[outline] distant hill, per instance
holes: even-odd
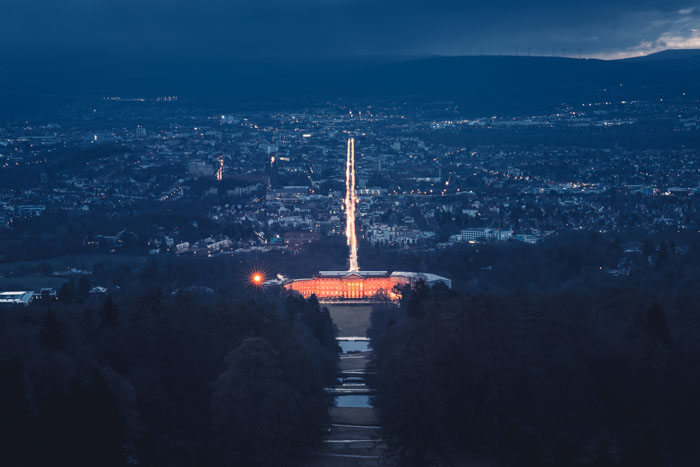
[[[674,50],[637,58],[610,61],[553,57],[481,56],[435,57],[406,60],[352,58],[348,60],[301,62],[295,61],[245,62],[210,58],[190,61],[176,56],[156,62],[143,59],[137,62],[127,57],[99,58],[100,62],[70,61],[20,61],[3,66],[4,83],[0,88],[0,112],[31,111],[37,108],[54,106],[79,99],[91,99],[112,95],[150,97],[162,95],[177,95],[185,100],[231,108],[264,101],[275,107],[285,100],[305,101],[337,97],[365,98],[369,99],[407,97],[456,101],[464,114],[475,115],[536,113],[564,103],[575,105],[595,100],[644,98],[649,97],[700,96],[700,50]]]
[[[700,69],[689,69],[683,73],[669,73],[667,67],[652,66],[644,62],[626,61],[611,61],[549,57],[483,56],[429,58],[366,69],[362,75],[347,88],[368,96],[397,95],[421,95],[427,97],[449,98],[462,104],[465,112],[483,114],[491,112],[519,113],[540,111],[565,102],[574,105],[593,100],[600,100],[679,96],[684,92],[689,95],[700,95]]]
[[[620,60],[621,61],[652,62],[655,61],[684,60],[700,57],[700,49],[671,49],[642,56],[629,58]]]
[[[669,70],[696,70],[700,69],[700,49],[672,49],[640,57],[636,57],[620,60],[623,62],[643,64]]]

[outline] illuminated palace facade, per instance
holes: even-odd
[[[414,283],[421,279],[430,286],[441,283],[451,288],[451,283],[449,279],[432,274],[408,272],[394,272],[390,274],[386,271],[321,271],[312,278],[295,279],[284,285],[286,289],[295,291],[307,298],[314,294],[321,301],[359,300],[363,301],[384,300],[396,300],[400,297],[393,288]]]
[[[394,287],[414,283],[421,279],[431,286],[439,282],[451,288],[451,280],[431,274],[407,272],[363,271],[359,270],[357,249],[358,245],[355,224],[355,216],[358,200],[355,190],[355,172],[354,139],[350,137],[347,142],[346,175],[346,195],[344,201],[344,208],[346,216],[346,238],[349,249],[349,269],[345,271],[321,271],[313,277],[293,280],[287,280],[283,282],[285,289],[297,292],[307,298],[314,294],[320,301],[335,301],[348,300],[352,301],[391,300],[396,300],[400,298]]]

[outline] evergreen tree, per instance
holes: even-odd
[[[100,327],[108,327],[112,329],[116,329],[118,322],[118,313],[119,311],[117,305],[113,302],[111,298],[107,298],[100,310],[100,314],[101,320]]]
[[[63,323],[52,309],[50,309],[43,317],[37,337],[39,344],[42,349],[61,350],[65,347],[66,338],[63,332]]]
[[[71,280],[61,285],[57,292],[57,297],[59,301],[67,303],[71,303],[75,298],[75,283]]]
[[[77,295],[82,298],[88,298],[91,287],[90,281],[86,275],[82,275],[79,280],[77,288]]]
[[[43,448],[33,453],[35,465],[69,465],[79,467],[92,467],[96,466],[113,467],[123,466],[125,462],[123,425],[117,403],[101,376],[97,374],[93,379],[86,381],[78,377],[73,380],[70,391],[66,394],[55,392],[51,394],[39,414],[38,421],[38,444]]]
[[[646,330],[649,335],[650,336],[657,339],[666,349],[670,348],[670,337],[666,317],[664,311],[657,302],[654,302],[646,312]]]
[[[27,450],[30,444],[29,439],[32,418],[28,409],[25,391],[23,368],[17,357],[6,360],[0,361],[0,404],[0,452],[2,452],[3,463],[7,465],[21,465],[26,462]]]

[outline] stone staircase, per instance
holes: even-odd
[[[336,396],[337,405],[330,410],[331,424],[322,446],[305,465],[316,466],[385,466],[383,455],[384,446],[380,436],[380,430],[374,408],[368,403],[370,396],[374,394],[374,390],[366,385],[367,365],[371,356],[371,350],[340,354],[338,383],[333,387],[326,388],[328,392]]]

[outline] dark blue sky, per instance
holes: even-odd
[[[0,6],[0,50],[7,56],[18,55],[59,59],[64,56],[124,54],[135,59],[148,59],[161,56],[245,58],[317,58],[360,55],[402,55],[513,54],[517,45],[521,53],[551,55],[554,48],[560,56],[565,48],[568,56],[582,55],[609,58],[647,53],[667,48],[691,47],[700,49],[700,8],[698,0],[621,0],[556,1],[552,0],[462,0],[229,0],[4,0]]]

